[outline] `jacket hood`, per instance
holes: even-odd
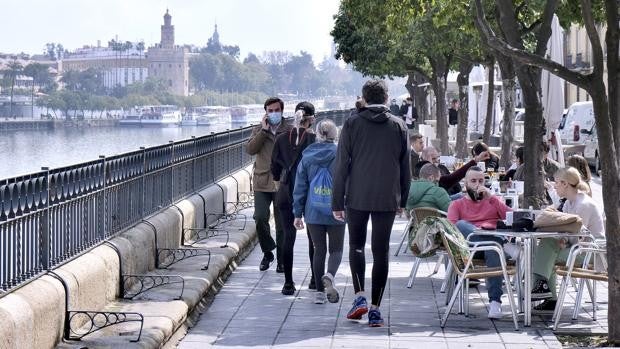
[[[389,121],[389,109],[385,106],[373,106],[362,109],[359,113],[359,116],[372,122],[379,123],[383,123]]]
[[[313,143],[308,146],[302,153],[304,161],[305,161],[309,164],[315,164],[324,167],[328,165],[335,158],[336,154],[337,145],[334,143]]]

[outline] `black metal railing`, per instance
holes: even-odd
[[[139,222],[146,217],[250,164],[253,158],[244,151],[244,144],[251,134],[252,126],[152,147],[84,163],[55,169],[44,168],[39,172],[0,181],[0,295],[21,284],[116,235]],[[317,119],[331,118],[340,126],[349,111],[331,111],[317,114]]]

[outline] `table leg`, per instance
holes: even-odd
[[[524,238],[524,251],[526,252],[525,261],[525,276],[524,274],[525,283],[523,293],[524,291],[524,326],[531,326],[531,317],[532,303],[531,299],[532,281],[532,262],[533,248],[532,239],[528,238]]]

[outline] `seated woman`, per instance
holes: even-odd
[[[475,158],[479,155],[484,152],[488,152],[491,156],[484,160],[486,169],[493,168],[494,172],[498,170],[500,160],[498,155],[490,151],[488,145],[482,142],[477,142],[472,148],[471,153],[473,158]]]
[[[590,170],[589,165],[586,159],[579,155],[573,155],[568,158],[566,162],[566,166],[573,167],[578,170],[580,174],[583,181],[587,184],[588,188],[586,192],[591,198],[592,194],[590,184],[592,177]]]
[[[524,178],[524,147],[522,146],[517,148],[515,152],[515,156],[517,161],[517,167],[513,169],[508,170],[505,176],[501,179],[502,181],[515,180],[522,181]]]
[[[539,300],[546,299],[543,303],[535,307],[534,311],[543,312],[554,311],[557,300],[555,266],[558,263],[566,262],[570,249],[571,244],[575,242],[568,238],[547,238],[540,241],[534,252],[533,276],[534,286],[532,293],[532,300]],[[604,228],[602,215],[593,199],[584,192],[589,188],[581,178],[579,171],[571,167],[559,169],[555,174],[555,189],[559,197],[566,199],[561,212],[575,214],[581,217],[583,225],[597,238],[604,238]]]

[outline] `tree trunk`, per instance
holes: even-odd
[[[415,104],[418,114],[418,124],[423,123],[428,119],[428,102],[427,104],[428,91],[426,87],[417,86],[415,96]]]
[[[488,85],[487,104],[484,130],[483,135],[483,143],[490,144],[491,129],[493,121],[494,103],[495,98],[494,93],[494,82],[495,66],[495,62],[493,58],[488,66]]]
[[[532,206],[536,209],[540,208],[545,201],[544,194],[544,182],[542,158],[542,144],[544,132],[544,121],[542,111],[542,104],[539,95],[541,80],[541,69],[536,67],[523,65],[517,69],[517,75],[522,90],[525,109],[524,136],[524,159],[525,163],[524,182],[524,207]]]
[[[609,110],[609,114],[611,118],[612,129],[614,130],[614,140],[618,166],[620,169],[620,88],[620,48],[619,5],[617,0],[606,0],[605,2],[607,29],[605,38],[607,50],[608,93]],[[616,338],[620,343],[620,332]]]
[[[473,68],[473,64],[465,61],[459,63],[459,73],[457,80],[459,91],[460,108],[458,112],[458,119],[456,143],[456,158],[465,159],[468,155],[468,145],[467,141],[468,127],[468,94],[469,74]]]
[[[509,58],[498,53],[497,58],[502,78],[502,93],[503,97],[502,101],[503,111],[503,117],[501,137],[501,149],[500,165],[508,169],[510,166],[513,152],[514,134],[515,103],[516,95],[516,84],[515,79],[516,75],[513,61]]]
[[[409,94],[412,100],[412,104],[415,99],[416,91],[416,86],[415,73],[413,72],[408,72],[407,79],[406,84],[405,82],[405,87]]]
[[[439,58],[441,59],[432,60],[433,73],[431,78],[434,92],[435,92],[436,108],[436,138],[438,138],[440,143],[439,152],[443,155],[449,155],[448,131],[446,103],[446,74],[448,68],[445,59]]]

